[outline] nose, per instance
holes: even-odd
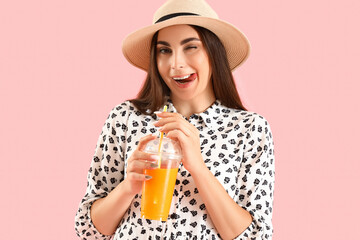
[[[184,68],[185,64],[185,59],[182,53],[183,52],[175,52],[174,50],[174,52],[171,59],[171,68],[174,69],[179,69]]]

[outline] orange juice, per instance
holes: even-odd
[[[144,182],[142,195],[141,206],[141,217],[148,219],[155,220],[166,221],[168,217],[176,180],[178,168],[173,168],[165,169],[160,168],[156,169],[145,169],[144,174],[152,176],[152,179],[148,180]]]

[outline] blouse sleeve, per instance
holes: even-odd
[[[78,236],[83,240],[96,239],[102,239],[106,240],[111,238],[111,236],[106,236],[100,233],[95,227],[90,217],[90,210],[91,206],[97,199],[105,197],[124,179],[124,159],[123,150],[125,146],[125,133],[127,128],[126,125],[128,110],[126,103],[124,103],[112,109],[104,125],[96,146],[95,152],[87,176],[87,187],[86,192],[79,205],[79,208],[75,217],[75,230]]]
[[[243,146],[243,151],[244,153],[241,166],[238,173],[238,182],[240,190],[239,198],[236,202],[240,205],[252,215],[253,220],[249,227],[240,235],[235,239],[239,240],[246,239],[271,239],[273,234],[272,221],[273,198],[275,174],[274,155],[274,148],[271,130],[269,124],[262,116],[256,114],[244,137],[244,141],[240,142],[240,146]]]

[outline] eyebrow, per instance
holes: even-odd
[[[191,41],[201,41],[200,39],[193,37],[191,38],[187,38],[181,41],[180,44],[183,45]],[[170,46],[170,44],[168,42],[164,41],[158,41],[157,44],[161,44],[167,46],[171,47]]]

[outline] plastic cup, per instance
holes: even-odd
[[[168,217],[175,185],[179,164],[182,158],[180,146],[177,142],[168,138],[164,137],[160,148],[159,150],[160,137],[149,142],[146,146],[144,152],[157,155],[161,158],[158,163],[159,167],[154,169],[145,169],[143,173],[152,177],[150,180],[144,181],[142,190],[141,209],[141,217],[148,219],[162,221],[166,221]]]

